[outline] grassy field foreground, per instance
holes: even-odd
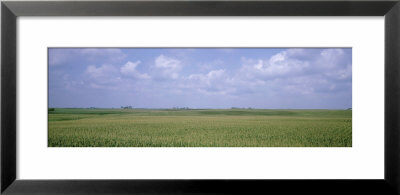
[[[56,109],[48,113],[48,147],[55,147],[352,147],[352,110],[261,110],[257,109],[195,110],[157,110],[119,109]]]

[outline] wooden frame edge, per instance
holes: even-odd
[[[1,140],[0,138],[1,144],[1,181],[0,183],[2,192],[16,179],[16,17],[9,9],[9,8],[2,3],[1,8],[1,82]]]
[[[385,16],[385,180],[396,188],[397,192],[400,193],[400,131],[400,119],[399,121],[400,113],[400,54],[400,3],[397,3]]]

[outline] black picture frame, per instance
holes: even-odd
[[[182,1],[177,0],[169,1],[115,1],[108,0],[102,1],[1,1],[1,8],[1,174],[1,193],[6,194],[150,194],[274,194],[362,194],[366,193],[381,194],[400,194],[400,119],[400,84],[400,5],[399,0],[341,0],[337,1],[325,0],[291,0],[227,1]],[[17,84],[16,74],[17,67],[16,53],[17,49],[16,36],[17,30],[16,21],[18,16],[385,16],[385,141],[385,174],[383,180],[24,180],[16,179],[16,113]]]

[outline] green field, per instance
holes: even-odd
[[[352,147],[352,110],[289,110],[245,109],[203,109],[185,110],[109,109],[61,109],[57,108],[53,111],[49,111],[48,120],[48,147],[55,147]]]

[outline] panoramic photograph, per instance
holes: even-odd
[[[352,147],[352,48],[347,48],[48,48],[48,147]]]

